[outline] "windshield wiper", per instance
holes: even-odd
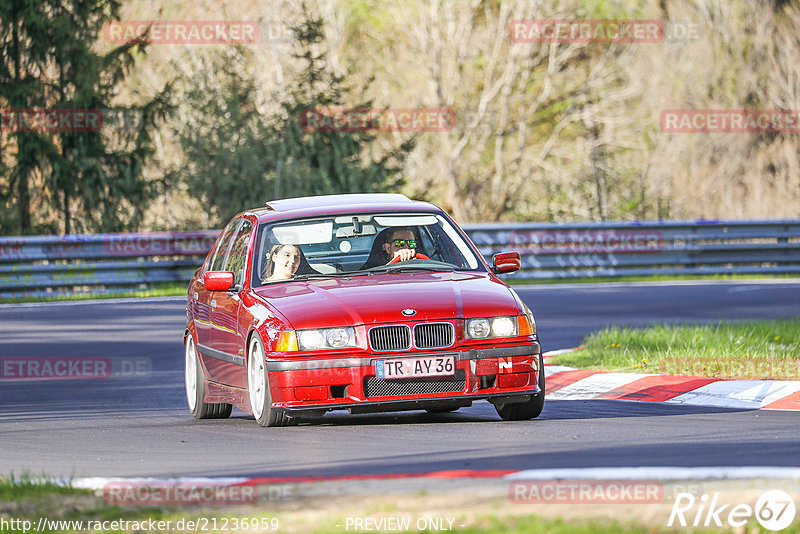
[[[373,273],[366,271],[354,271],[352,272],[321,273],[312,273],[297,275],[290,279],[293,281],[300,281],[312,279],[335,278],[368,275],[372,275]]]
[[[392,273],[403,272],[420,272],[424,271],[433,272],[455,272],[453,267],[422,265],[404,265],[402,266],[394,266],[388,267],[380,272]]]

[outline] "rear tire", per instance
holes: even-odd
[[[295,419],[282,412],[275,410],[272,406],[272,400],[269,385],[269,379],[266,367],[265,352],[261,341],[258,335],[253,335],[249,343],[247,368],[249,398],[252,412],[259,425],[263,427],[286,426],[296,423]]]
[[[227,403],[205,403],[204,399],[206,383],[193,337],[190,332],[186,337],[185,346],[185,380],[187,403],[190,411],[196,419],[228,418],[232,412],[232,405]]]
[[[542,352],[538,354],[539,363],[538,384],[540,389],[540,393],[533,395],[529,401],[520,403],[506,404],[502,406],[495,406],[498,415],[505,421],[516,421],[529,420],[538,417],[541,413],[543,409],[545,397],[545,377]]]

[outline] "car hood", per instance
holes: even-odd
[[[295,329],[405,321],[419,321],[488,316],[517,315],[520,311],[515,298],[507,286],[486,274],[449,272],[445,273],[412,273],[382,274],[281,283],[262,287],[254,290],[290,322]],[[416,310],[414,317],[406,317],[400,312],[405,309]]]

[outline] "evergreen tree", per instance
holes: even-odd
[[[372,109],[372,101],[362,102],[353,106],[352,89],[345,85],[345,78],[330,71],[321,45],[324,41],[323,21],[306,16],[304,21],[292,29],[299,51],[293,55],[303,64],[303,68],[288,90],[286,99],[282,104],[283,112],[272,125],[274,144],[278,185],[276,197],[341,193],[378,192],[397,189],[404,182],[400,174],[405,159],[415,146],[415,138],[409,138],[398,146],[376,158],[373,150],[376,134],[368,130],[343,131],[335,129],[311,131],[304,128],[303,117],[306,112],[334,108]]]
[[[291,84],[279,113],[269,116],[259,113],[256,81],[245,71],[249,60],[245,48],[227,49],[212,63],[185,81],[188,87],[183,100],[193,112],[184,122],[178,134],[186,162],[178,172],[191,193],[197,195],[219,225],[238,212],[271,199],[323,194],[384,191],[398,187],[402,181],[398,174],[406,155],[415,147],[413,138],[377,158],[373,157],[375,134],[367,131],[351,132],[314,132],[304,130],[301,121],[302,114],[309,109],[345,106],[350,100],[350,90],[344,86],[344,78],[328,71],[324,52],[316,52],[323,39],[323,21],[308,19],[293,30],[300,51],[293,56],[303,62],[303,69]],[[372,103],[368,102],[354,107],[369,108]]]
[[[0,106],[12,110],[28,109],[43,100],[46,90],[45,82],[34,74],[46,70],[51,49],[47,35],[49,28],[47,18],[43,13],[48,2],[41,0],[9,0],[0,3],[0,53],[2,57],[0,64]],[[31,203],[31,178],[39,164],[39,156],[47,147],[47,141],[40,135],[30,132],[13,131],[8,122],[11,116],[5,115],[4,126],[0,131],[0,170],[2,178],[0,182],[0,207],[4,213],[0,219],[0,230],[6,231],[14,229],[22,233],[30,233],[32,229],[30,209]],[[16,211],[10,201],[16,199]]]
[[[5,157],[14,164],[3,169],[1,180],[7,184],[1,209],[8,209],[8,198],[17,197],[17,218],[0,217],[4,233],[42,231],[119,231],[136,229],[149,201],[156,195],[158,184],[143,178],[143,166],[153,151],[151,135],[158,121],[169,112],[168,86],[151,101],[125,109],[138,117],[135,125],[125,124],[120,128],[77,128],[73,125],[48,131],[12,131],[5,145],[17,148],[13,157]],[[135,60],[135,53],[144,51],[146,44],[132,43],[116,47],[103,55],[91,50],[105,22],[119,18],[119,3],[114,0],[7,0],[0,9],[0,49],[3,59],[0,75],[0,101],[12,110],[29,109],[87,110],[97,125],[102,123],[102,112],[110,108],[116,86],[122,81]],[[36,186],[36,205],[31,204],[31,191]]]
[[[182,99],[192,113],[184,120],[178,136],[186,160],[178,174],[193,196],[197,197],[219,223],[223,223],[243,209],[261,204],[271,194],[273,185],[270,172],[270,137],[263,117],[257,109],[257,88],[253,78],[243,74],[242,59],[247,50],[236,49],[225,52],[184,81],[188,86]]]

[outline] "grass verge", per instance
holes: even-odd
[[[84,300],[127,298],[155,297],[166,296],[181,296],[187,293],[188,282],[178,284],[174,283],[157,285],[146,289],[128,290],[121,290],[117,292],[99,293],[77,292],[66,295],[18,297],[12,297],[0,298],[0,304],[5,304],[37,302],[77,301]]]
[[[504,281],[511,285],[524,285],[584,283],[603,283],[616,282],[620,283],[637,282],[682,281],[732,281],[786,279],[799,279],[798,275],[792,274],[714,274],[710,275],[663,275],[641,276],[595,277],[565,278],[531,279],[523,279],[503,277]]]
[[[617,282],[621,283],[693,280],[701,281],[764,279],[798,279],[797,275],[737,275],[721,275],[651,276],[570,278],[534,279],[522,279],[506,278],[505,281],[511,285],[540,285],[574,283],[600,283]],[[76,292],[68,295],[42,296],[0,297],[0,304],[6,304],[36,302],[49,302],[125,298],[135,298],[165,296],[181,296],[186,294],[188,282],[177,284],[161,284],[146,289],[124,290],[106,293]]]
[[[608,371],[657,373],[734,379],[800,380],[800,317],[792,319],[743,322],[726,322],[709,325],[656,325],[642,329],[611,327],[593,334],[586,339],[581,350],[553,357],[549,363],[588,369],[600,369]]]
[[[616,505],[605,502],[577,504],[559,500],[551,502],[546,499],[535,503],[510,503],[507,484],[464,482],[463,488],[450,482],[445,486],[420,492],[411,490],[389,491],[393,486],[384,486],[383,491],[351,493],[353,485],[347,486],[344,494],[339,494],[341,486],[298,488],[299,494],[282,501],[263,500],[255,503],[223,506],[180,506],[122,507],[109,504],[96,492],[12,479],[0,479],[0,532],[151,532],[155,533],[201,531],[234,532],[338,533],[357,531],[450,531],[464,534],[491,533],[532,534],[542,532],[557,534],[684,532],[687,528],[668,526],[676,492],[691,487],[703,492],[714,490],[721,503],[754,503],[766,489],[784,488],[792,499],[797,495],[797,484],[792,481],[707,481],[664,485],[664,500],[634,506]],[[741,532],[766,532],[752,516],[746,519]],[[702,522],[690,530],[696,533],[717,532],[721,530]],[[783,533],[800,534],[800,522],[794,521]],[[690,522],[694,516],[693,508],[687,515]]]
[[[41,533],[69,532],[79,530],[70,527],[69,521],[102,521],[122,518],[159,517],[164,514],[157,510],[124,509],[107,504],[90,490],[74,488],[67,484],[61,484],[49,481],[43,477],[39,479],[25,475],[17,479],[13,475],[0,477],[0,533],[11,532],[28,532],[35,531]],[[48,518],[48,523],[38,524],[40,518]]]
[[[89,490],[82,490],[45,480],[38,480],[27,475],[17,478],[16,479],[13,474],[8,476],[0,476],[0,501],[18,500],[25,499],[35,499],[46,496],[53,495],[87,495],[91,493]]]

